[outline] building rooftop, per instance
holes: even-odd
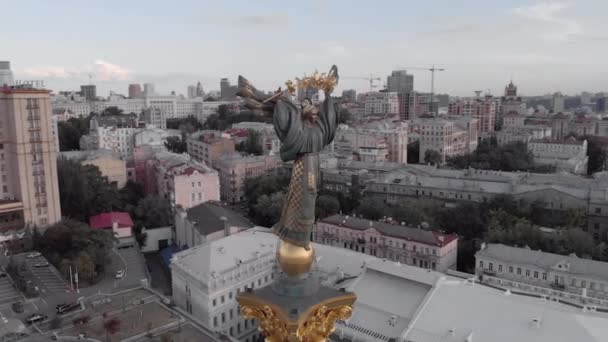
[[[112,150],[102,149],[95,150],[88,150],[72,151],[68,151],[60,152],[59,156],[67,159],[80,161],[83,160],[93,160],[99,158],[105,157],[109,157],[117,159],[120,159],[120,155]]]
[[[556,341],[603,342],[608,334],[608,314],[587,311],[557,302],[515,294],[507,294],[503,291],[453,276],[381,259],[346,249],[312,243],[316,253],[316,265],[324,284],[356,293],[357,298],[351,318],[337,323],[336,337],[344,341],[391,341],[442,342],[491,341],[501,342],[524,341],[552,342]],[[278,239],[269,229],[258,227],[207,243],[176,254],[171,264],[204,281],[211,281],[231,272],[241,265],[262,262],[270,268],[274,261]],[[220,288],[224,282],[218,281]]]
[[[440,232],[410,227],[404,225],[394,224],[358,218],[350,216],[340,215],[334,215],[321,220],[321,222],[363,231],[370,229],[374,229],[383,235],[422,243],[435,246],[443,246],[458,238],[455,234],[444,234]]]
[[[540,139],[536,139],[529,141],[532,143],[542,143],[549,144],[570,145],[584,145],[585,141],[580,141],[573,137],[570,137],[564,140],[558,140],[547,138]]]
[[[229,226],[245,228],[251,228],[253,225],[244,217],[238,213],[226,207],[216,203],[206,202],[186,210],[188,219],[193,222],[196,222],[196,226],[200,233],[205,236],[224,229],[224,222],[222,218],[226,218],[226,222]]]
[[[587,259],[580,258],[575,255],[562,255],[544,252],[527,248],[521,248],[509,246],[501,244],[488,244],[475,254],[479,256],[499,260],[503,260],[518,264],[534,266],[547,269],[567,267],[569,272],[576,274],[592,275],[600,279],[608,281],[608,263]]]
[[[116,222],[119,228],[124,228],[133,227],[133,222],[128,212],[108,212],[104,213],[90,217],[89,221],[91,228],[97,229],[101,229],[112,228],[114,222]]]

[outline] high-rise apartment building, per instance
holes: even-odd
[[[554,113],[564,112],[565,108],[565,98],[560,92],[556,92],[553,96],[552,101],[552,109]]]
[[[365,101],[365,115],[384,114],[399,114],[399,106],[398,93],[394,92],[371,92],[367,94]]]
[[[13,76],[12,72],[10,68],[10,62],[6,61],[0,61],[0,87],[1,87],[5,85],[9,85],[7,86],[13,85],[14,79],[13,81]]]
[[[238,91],[237,86],[232,86],[229,81],[228,78],[222,78],[220,81],[220,97],[223,99],[231,99],[235,97],[236,97],[237,89]],[[201,92],[202,90],[202,85],[201,87]]]
[[[87,100],[88,101],[95,101],[97,96],[96,93],[96,86],[94,85],[82,85],[80,86],[81,90],[81,96]]]
[[[344,90],[342,93],[342,100],[345,102],[356,102],[357,96],[356,90],[352,89],[347,89],[349,90]]]
[[[201,97],[201,99],[204,95],[204,91],[201,82],[199,81],[198,83],[197,81],[195,97]]]
[[[51,122],[52,110],[49,95],[50,91],[26,86],[0,88],[0,229],[17,222],[27,225],[43,227],[61,220],[61,216],[56,163],[56,150],[51,128]],[[23,228],[16,225],[16,229]]]
[[[387,90],[390,92],[405,93],[409,93],[413,91],[414,85],[414,76],[410,74],[407,74],[406,70],[394,70],[391,75],[387,77]]]
[[[187,97],[190,99],[194,99],[196,96],[196,87],[193,85],[189,85],[187,89]]]
[[[480,134],[486,134],[494,132],[496,116],[496,101],[493,97],[489,96],[483,99],[464,100],[450,103],[448,107],[448,115],[472,117],[478,119],[478,130]]]
[[[141,98],[143,95],[141,84],[129,84],[128,92],[129,96],[129,98],[133,99],[137,98]]]
[[[153,96],[155,95],[155,91],[154,84],[152,83],[144,83],[144,96]]]

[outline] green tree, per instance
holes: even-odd
[[[63,121],[58,123],[58,136],[60,147],[60,151],[72,151],[80,149],[79,142],[82,135],[80,131],[73,126],[67,121]]]
[[[389,211],[388,207],[381,201],[370,197],[367,197],[362,200],[360,204],[356,210],[357,214],[361,215],[365,218],[371,220],[378,220],[388,215]]]
[[[270,227],[277,223],[279,221],[281,212],[285,198],[284,193],[279,191],[270,195],[263,195],[258,198],[257,202],[254,206],[254,211],[255,215],[254,218],[258,224],[263,226]]]
[[[434,150],[426,150],[425,153],[424,158],[424,162],[426,163],[435,164],[433,165],[441,164],[442,160],[441,154],[438,152]]]
[[[110,106],[103,110],[100,114],[102,116],[114,116],[123,115],[124,113],[125,112],[121,109],[115,106]]]
[[[97,277],[98,274],[104,270],[106,265],[110,263],[109,252],[115,241],[112,232],[107,230],[92,229],[84,223],[72,220],[64,220],[47,228],[40,242],[39,251],[54,265],[59,269],[66,278],[69,276],[69,266],[72,265],[73,271],[77,268],[79,271],[79,275],[83,281],[93,282]]]
[[[575,228],[564,230],[561,235],[561,243],[562,249],[561,254],[567,254],[574,253],[579,256],[584,256],[589,257],[593,252],[596,247],[593,239],[591,235],[581,229]]]
[[[420,162],[419,157],[420,143],[419,141],[415,141],[413,142],[408,144],[407,147],[407,160],[408,164],[416,164]]]
[[[169,201],[163,197],[156,195],[148,195],[140,200],[135,210],[135,219],[139,224],[148,228],[153,228],[169,226],[173,224],[173,218],[171,205]]]
[[[129,180],[122,189],[119,190],[119,197],[122,204],[122,210],[130,213],[132,217],[135,217],[135,209],[139,203],[141,199],[143,199],[145,195],[143,187],[140,183],[132,182],[134,181]]]
[[[246,140],[240,143],[236,146],[236,150],[239,151],[244,152],[248,154],[259,155],[263,155],[262,137],[260,133],[252,129],[248,130],[248,136]]]
[[[347,124],[348,123],[352,121],[353,121],[354,117],[351,112],[347,109],[346,108],[342,108],[340,111],[339,116],[339,123]]]
[[[247,196],[247,203],[250,211],[255,211],[254,207],[258,200],[258,198],[264,195],[269,195],[281,191],[286,192],[289,178],[287,177],[266,174],[255,177],[247,178],[244,185],[244,192]]]
[[[317,219],[321,219],[338,213],[340,210],[340,204],[339,200],[335,197],[331,195],[324,194],[318,196],[316,202],[315,211]]]
[[[165,147],[171,152],[175,153],[179,153],[179,154],[188,152],[187,151],[187,144],[185,140],[175,136],[169,136],[164,143]]]
[[[108,181],[107,177],[103,176],[97,167],[92,165],[82,165],[75,161],[61,158],[57,160],[58,185],[62,212],[62,216],[79,220],[84,222],[88,221],[89,217],[100,213],[122,209],[122,204],[116,186]]]

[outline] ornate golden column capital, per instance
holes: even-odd
[[[318,342],[327,341],[328,337],[335,331],[335,321],[348,319],[352,314],[352,307],[356,299],[355,294],[335,291],[337,295],[311,305],[299,316],[291,315],[278,305],[252,293],[242,293],[237,296],[237,300],[241,305],[241,313],[246,318],[259,320],[259,331],[264,335],[267,342]]]

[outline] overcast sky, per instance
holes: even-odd
[[[0,60],[10,60],[17,79],[43,79],[51,89],[77,89],[80,84],[88,83],[89,73],[103,96],[111,89],[121,93],[127,93],[127,84],[137,82],[154,82],[158,92],[186,93],[187,84],[201,80],[205,89],[218,89],[220,77],[229,77],[233,84],[240,73],[263,89],[277,88],[287,80],[315,70],[326,71],[333,64],[337,64],[342,78],[339,90],[349,88],[365,91],[369,88],[367,81],[350,77],[364,77],[372,74],[383,79],[394,69],[410,69],[415,76],[415,89],[429,91],[430,72],[411,69],[436,65],[447,69],[436,76],[436,92],[445,92],[455,95],[472,95],[474,90],[489,90],[498,96],[512,77],[522,94],[533,95],[559,91],[570,94],[585,91],[608,91],[608,0],[536,1],[512,0],[393,0],[302,0],[298,1],[248,0],[237,1],[165,0],[94,1],[50,0],[0,0],[2,7],[2,28],[0,32]]]

